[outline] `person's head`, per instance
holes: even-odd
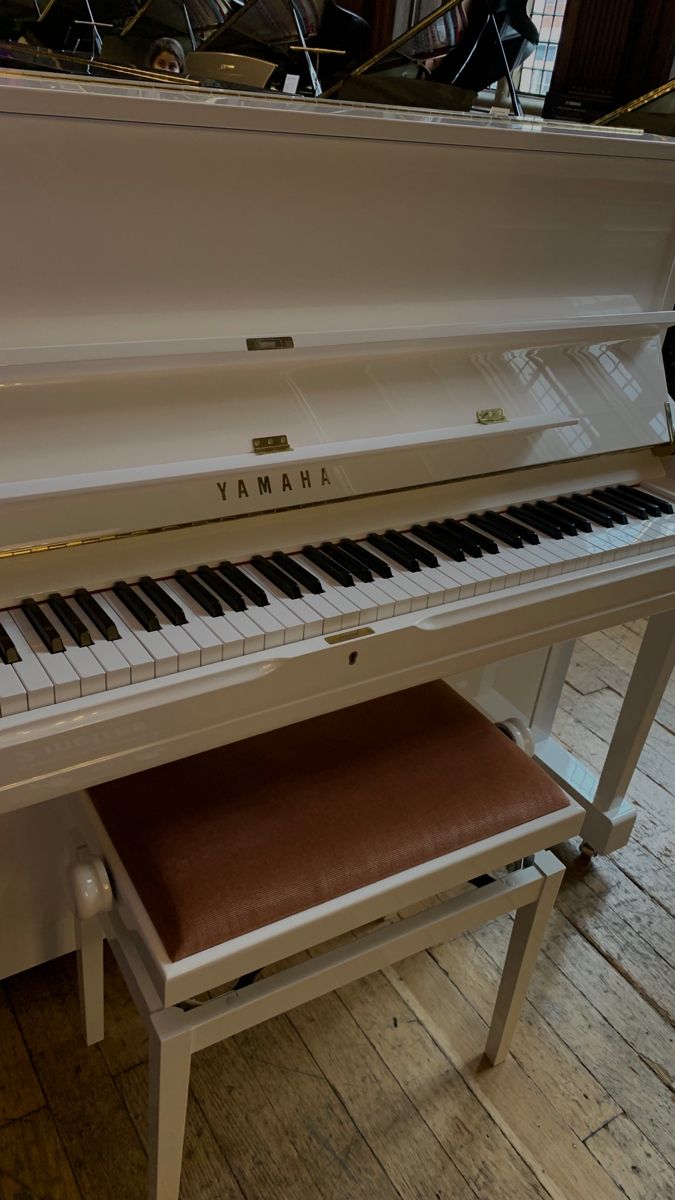
[[[160,38],[154,42],[150,48],[146,61],[148,69],[182,75],[185,71],[186,65],[185,54],[181,45],[177,40],[170,38]]]

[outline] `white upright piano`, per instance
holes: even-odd
[[[599,853],[624,844],[635,819],[625,791],[675,656],[675,481],[672,470],[673,407],[667,396],[660,346],[675,300],[675,146],[639,132],[287,99],[4,74],[0,79],[2,272],[0,307],[0,977],[73,948],[73,929],[61,881],[69,834],[68,795],[81,788],[434,678],[450,678],[496,719],[516,715],[532,730],[538,758],[587,808],[584,838]],[[641,615],[649,624],[605,768],[597,780],[551,737],[551,724],[573,638]]]

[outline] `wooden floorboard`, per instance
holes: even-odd
[[[609,858],[584,863],[571,843],[558,849],[567,871],[509,1060],[496,1070],[486,1069],[481,1051],[511,924],[507,917],[194,1056],[181,1200],[587,1200],[671,1200],[675,1195],[675,856],[675,679],[670,682],[629,792],[639,812],[632,842]],[[106,959],[107,1038],[89,1050],[80,1039],[74,961],[68,956],[0,984],[0,1200],[140,1200],[145,1194],[147,1040],[114,961]],[[575,649],[556,726],[557,736],[594,769],[600,769],[644,629],[643,621],[583,638]]]

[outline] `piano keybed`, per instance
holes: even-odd
[[[304,546],[299,551],[254,555],[248,562],[204,564],[158,580],[145,576],[132,583],[122,580],[94,594],[81,587],[68,597],[52,593],[38,601],[32,598],[0,614],[0,716],[5,717],[201,667],[310,638],[323,637],[513,587],[538,582],[675,545],[675,517],[671,503],[649,489],[620,485],[492,510],[370,533],[359,539],[346,538]]]

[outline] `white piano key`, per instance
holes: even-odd
[[[223,643],[213,630],[194,612],[190,608],[186,601],[187,594],[180,589],[170,580],[162,580],[161,585],[163,589],[182,609],[188,619],[182,627],[200,650],[201,665],[206,665],[213,662],[222,661],[223,657]]]
[[[399,582],[395,580],[393,574],[389,579],[376,576],[377,585],[386,596],[393,601],[394,607],[393,615],[397,616],[409,613],[412,609],[412,597],[409,591],[401,586]]]
[[[199,602],[192,598],[175,580],[167,581],[162,580],[162,585],[182,607],[184,612],[193,619],[198,619],[220,641],[223,659],[228,659],[244,655],[244,638],[223,615],[213,617],[209,616]]]
[[[176,653],[178,661],[178,671],[184,671],[201,666],[201,656],[200,649],[186,630],[184,626],[175,626],[162,618],[161,613],[157,612],[161,626],[160,632]],[[146,597],[146,602],[151,606],[151,601]]]
[[[390,594],[402,606],[398,607],[395,613],[409,611],[419,611],[427,607],[429,602],[430,585],[428,580],[424,581],[423,572],[407,570],[380,548],[371,547],[368,543],[361,543],[364,549],[382,560],[390,569],[392,573],[389,579],[377,578],[377,582],[382,589]],[[403,603],[401,597],[397,595],[393,588],[404,594]],[[404,607],[406,596],[410,602]]]
[[[160,624],[160,632],[175,652],[177,656],[179,672],[195,668],[201,665],[200,649],[186,630],[185,625],[176,626],[171,623],[152,600],[143,593],[141,598],[156,616]]]
[[[358,581],[358,589],[375,608],[375,620],[387,619],[395,614],[395,602],[388,594],[381,589],[378,582],[366,583],[362,581]]]
[[[340,631],[342,627],[342,614],[324,594],[306,592],[302,597],[307,606],[315,611],[322,621],[322,631],[324,635]]]
[[[41,664],[8,612],[3,612],[3,624],[21,657],[20,661],[12,665],[26,692],[28,701],[28,708],[33,709],[54,703],[54,688],[52,680],[43,668]]]
[[[68,631],[59,619],[50,610],[49,617],[60,636],[64,646],[64,655],[79,677],[82,696],[99,693],[106,690],[106,681],[105,672],[100,663],[93,654],[90,648],[78,646]]]
[[[11,610],[11,616],[29,646],[54,685],[54,702],[63,702],[81,697],[81,686],[80,679],[63,652],[52,653],[47,650],[39,636],[21,610],[17,608]]]
[[[311,571],[321,582],[324,588],[323,594],[342,615],[342,628],[350,628],[359,624],[360,615],[363,610],[359,605],[359,596],[353,587],[343,587],[337,584],[331,576],[299,553],[290,556],[298,562],[300,566]]]
[[[153,661],[155,677],[164,677],[178,672],[178,657],[173,648],[160,632],[144,630],[141,624],[135,616],[127,610],[125,606],[113,592],[104,592],[103,595],[114,612],[119,629],[119,620],[124,621],[127,628],[145,649]]]
[[[270,600],[267,610],[285,629],[284,638],[285,643],[302,640],[310,636],[318,636],[322,631],[322,622],[315,611],[307,607],[302,600],[292,600],[248,563],[237,565],[249,578],[265,591]]]
[[[254,605],[252,601],[248,601],[247,613],[251,620],[263,631],[264,639],[264,648],[267,649],[284,644],[285,627],[274,614],[270,605]]]
[[[24,686],[13,666],[0,663],[0,716],[6,717],[26,711],[28,707],[28,695]]]
[[[439,568],[428,568],[429,571],[436,571],[440,569],[449,582],[449,589],[459,588],[457,599],[465,599],[474,595],[476,590],[476,577],[462,570],[464,563],[460,563],[441,551],[429,546],[422,540],[418,538],[410,531],[406,531],[406,536],[413,543],[433,552],[439,563]]]
[[[97,593],[94,597],[115,624],[121,636],[110,644],[114,645],[129,665],[131,673],[131,682],[135,683],[154,678],[155,674],[154,661],[146,649],[135,637],[124,621],[118,617],[118,613],[109,603],[107,599],[107,593]]]
[[[116,643],[107,641],[99,636],[98,631],[92,630],[93,641],[90,648],[91,652],[104,670],[107,690],[113,690],[119,687],[129,685],[131,681],[131,669],[128,662],[117,648]]]
[[[228,609],[227,605],[223,602],[224,614],[227,620],[244,639],[244,654],[257,652],[265,648],[265,641],[264,634],[259,625],[245,612],[235,612]]]

